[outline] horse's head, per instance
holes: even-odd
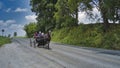
[[[45,38],[51,40],[51,37],[49,32],[47,32],[44,36]]]

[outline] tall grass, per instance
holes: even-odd
[[[0,36],[0,47],[3,45],[11,42],[10,38]]]
[[[62,43],[76,45],[80,46],[93,47],[101,48],[112,49],[120,49],[120,25],[111,25],[109,31],[105,33],[103,32],[103,28],[102,24],[89,24],[87,25],[81,24],[77,27],[73,27],[69,28],[68,27],[60,29],[61,30],[54,30],[52,33],[53,37],[52,35],[52,39],[53,41]]]

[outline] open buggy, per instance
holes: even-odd
[[[36,37],[33,41],[33,45],[31,39],[30,40],[30,44],[31,46],[34,45],[34,47],[43,47],[49,49],[49,45],[50,43],[51,37],[49,33],[45,33],[47,34],[44,34],[44,36]]]

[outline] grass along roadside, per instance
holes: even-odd
[[[11,42],[10,38],[6,37],[4,37],[0,36],[0,47],[3,45]]]
[[[80,24],[80,25],[76,27],[73,27],[69,28],[71,27],[67,27],[60,29],[54,30],[52,33],[52,41],[66,44],[81,46],[86,47],[91,47],[100,48],[111,49],[120,50],[120,26],[119,24],[113,25],[111,25],[109,31],[105,33],[103,32],[103,28],[102,24],[87,24],[89,25]]]

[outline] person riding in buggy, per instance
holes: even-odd
[[[37,32],[34,33],[34,39],[35,39],[33,43],[34,43],[34,47],[38,46],[39,47],[44,46],[42,47],[47,47],[49,50],[50,39],[51,41],[51,34],[50,36],[51,31],[50,31],[45,34],[37,31]],[[36,46],[36,44],[37,44],[37,45]]]

